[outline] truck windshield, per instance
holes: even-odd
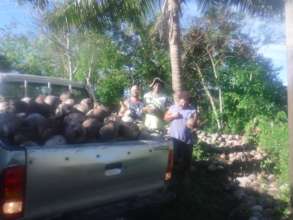
[[[82,88],[80,88],[72,87],[71,92],[72,95],[74,99],[80,101],[81,99],[88,98],[89,96],[86,90]],[[51,94],[57,96],[58,96],[64,92],[70,91],[69,90],[68,86],[56,85],[52,85],[51,88]]]
[[[49,88],[48,84],[42,83],[32,83],[28,82],[27,85],[27,89],[25,89],[24,82],[4,82],[0,83],[0,96],[5,98],[8,99],[20,99],[26,96],[33,98],[37,97],[39,95],[50,95],[59,96],[64,92],[70,91],[69,90],[68,86],[62,85],[51,85]],[[72,87],[71,89],[71,93],[74,99],[78,101],[79,101],[84,98],[88,98],[89,96],[85,88],[80,88]]]
[[[0,96],[9,99],[20,99],[24,97],[25,91],[24,87],[24,83],[20,82],[4,82],[0,83]]]

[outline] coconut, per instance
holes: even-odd
[[[61,102],[64,104],[65,104],[69,105],[74,106],[75,102],[75,100],[73,99],[67,99]]]
[[[87,105],[89,109],[92,109],[94,107],[93,102],[94,101],[90,98],[84,98],[86,99],[82,99],[80,102],[80,104],[85,105]]]
[[[74,107],[76,110],[85,114],[89,111],[89,106],[85,104],[76,104],[78,105],[74,105]]]
[[[106,117],[110,114],[109,109],[102,105],[96,105],[94,109],[90,110],[87,114],[87,116],[92,117],[94,117],[101,121],[104,121],[105,117]]]
[[[118,135],[118,126],[116,122],[112,121],[109,122],[108,122],[100,129],[99,133],[101,138],[104,139],[113,139],[117,137]]]
[[[45,100],[46,96],[44,95],[40,95],[35,98],[35,102],[39,104],[44,104],[45,102]]]
[[[0,113],[0,136],[3,137],[8,138],[12,138],[12,137],[21,123],[21,120],[17,117],[15,113],[7,112],[3,112],[5,113]]]
[[[27,116],[24,121],[24,125],[28,132],[30,132],[29,137],[30,135],[31,140],[36,141],[41,141],[44,136],[47,137],[44,133],[45,133],[48,128],[48,119],[47,119],[42,115],[38,113],[34,113]]]
[[[67,115],[64,119],[64,123],[65,125],[72,124],[79,124],[81,125],[86,118],[84,114],[77,112],[73,112],[75,113],[71,113]]]
[[[140,130],[138,126],[134,123],[128,122],[121,122],[119,125],[119,137],[122,137],[128,139],[137,139],[140,134]]]
[[[45,97],[44,102],[46,104],[52,107],[52,108],[56,108],[58,106],[59,102],[59,98],[55,96],[51,95],[49,95]]]
[[[76,123],[70,123],[65,126],[64,134],[66,138],[69,143],[80,143],[85,142],[86,138],[86,131],[82,126],[82,124]]]
[[[86,136],[91,139],[96,139],[98,137],[100,128],[104,125],[97,119],[95,118],[88,118],[82,123],[82,127],[85,129],[86,133]]]
[[[42,102],[43,97],[40,96],[38,100],[32,101],[28,104],[27,111],[27,115],[36,113],[40,114],[45,117],[49,117],[51,114],[51,110],[50,106],[43,102],[44,100]]]
[[[61,94],[60,97],[60,101],[63,102],[68,99],[71,99],[72,97],[71,93],[69,92],[65,92]]]
[[[16,111],[14,103],[12,101],[8,101],[2,100],[0,103],[0,113],[10,112],[12,113]]]

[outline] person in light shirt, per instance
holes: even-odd
[[[166,113],[164,117],[165,121],[170,122],[169,135],[173,143],[175,160],[174,162],[178,164],[183,175],[188,175],[191,169],[192,155],[193,143],[194,145],[193,131],[197,126],[197,109],[190,104],[190,95],[188,91],[183,91],[175,94],[175,104],[170,107]]]
[[[132,122],[143,119],[142,118],[142,114],[143,114],[142,110],[144,105],[141,99],[140,98],[140,89],[138,85],[133,85],[130,90],[130,94],[131,93],[129,98],[121,102],[120,103],[120,109],[118,114],[124,122]]]
[[[160,78],[156,77],[156,79],[155,77],[150,85],[151,91],[145,94],[144,97],[144,102],[145,108],[144,106],[143,111],[145,114],[145,119],[144,124],[146,128],[152,131],[159,131],[163,129],[164,127],[164,121],[163,119],[167,104],[168,98],[163,92],[164,87],[164,83]]]

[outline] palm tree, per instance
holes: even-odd
[[[121,1],[111,0],[69,0],[65,6],[54,12],[55,14],[50,22],[53,25],[57,26],[63,23],[64,17],[67,17],[67,21],[72,24],[93,28],[102,28],[111,25],[111,22],[119,20],[122,21],[126,21],[137,24],[142,19],[155,9],[158,4],[159,0],[125,0]],[[170,57],[172,81],[172,87],[174,92],[180,91],[183,87],[181,77],[182,76],[181,69],[181,44],[180,21],[180,5],[187,0],[164,0],[162,14],[161,18],[168,21],[168,37]],[[246,10],[252,13],[265,14],[273,11],[277,9],[282,9],[283,5],[283,0],[217,0],[193,0],[198,3],[200,9],[204,10],[214,5],[221,4],[228,6],[233,6],[242,10]],[[36,3],[41,2],[42,7],[47,0],[27,0]]]

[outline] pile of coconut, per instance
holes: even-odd
[[[111,112],[108,108],[100,104],[95,103],[89,98],[83,99],[77,103],[70,93],[63,93],[59,97],[50,95],[46,96],[40,95],[34,99],[26,97],[19,100],[10,100],[2,98],[0,101],[0,140],[5,143],[10,145],[21,146],[46,145],[76,144],[97,141],[111,140],[116,138],[123,139],[137,139],[140,133],[140,129],[136,123],[130,123],[122,122],[116,114]]]

